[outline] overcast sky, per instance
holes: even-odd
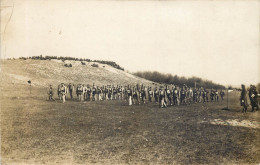
[[[204,1],[104,1],[40,0],[36,1],[28,0],[6,1],[1,2],[1,58],[41,55],[69,56],[114,61],[131,72],[148,70],[176,74],[180,76],[196,76],[226,85],[250,84],[260,83],[259,18],[259,1]],[[11,7],[14,3],[13,13]]]

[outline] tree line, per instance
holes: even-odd
[[[146,71],[140,72],[132,73],[137,76],[154,82],[161,83],[178,85],[179,86],[183,86],[184,84],[190,87],[195,87],[195,81],[196,83],[196,87],[203,87],[208,89],[212,88],[217,89],[225,89],[225,86],[218,84],[212,82],[212,81],[201,79],[203,78],[195,77],[188,78],[184,77],[180,77],[176,75],[168,74],[161,73],[156,71]]]
[[[24,60],[28,59],[39,60],[49,60],[53,59],[65,61],[66,60],[80,61],[82,62],[86,61],[87,62],[95,62],[103,64],[106,64],[111,66],[117,69],[125,71],[124,70],[124,68],[119,65],[115,62],[111,61],[97,60],[92,60],[84,58],[69,57],[55,56],[45,56],[39,55],[41,56],[24,57],[20,57],[19,59],[23,59]]]

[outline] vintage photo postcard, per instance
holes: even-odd
[[[260,114],[259,110],[260,94],[260,0],[107,0],[1,0],[0,85],[0,137],[1,141],[0,164],[7,165],[39,165],[43,164],[52,165],[118,164],[195,165],[260,165]]]

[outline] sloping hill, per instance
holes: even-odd
[[[28,79],[32,81],[32,85],[42,87],[47,86],[50,84],[55,85],[55,86],[61,83],[70,83],[77,84],[79,83],[92,85],[94,83],[97,85],[106,85],[110,84],[119,85],[133,85],[137,83],[142,83],[148,85],[152,85],[152,82],[135,76],[124,71],[117,69],[105,64],[95,63],[100,67],[95,67],[91,66],[95,62],[86,62],[85,61],[86,65],[82,65],[80,61],[69,61],[67,60],[64,62],[60,60],[30,60],[32,59],[24,60],[19,59],[15,60],[5,60],[1,61],[1,84],[27,84]],[[72,64],[72,67],[65,67],[64,64]]]

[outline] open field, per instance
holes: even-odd
[[[75,100],[69,100],[65,103],[46,101],[46,89],[33,87],[31,96],[29,93],[28,86],[22,85],[15,85],[16,90],[11,92],[8,88],[2,88],[1,99],[1,158],[2,164],[93,164],[97,163],[100,164],[260,164],[260,118],[259,111],[254,113],[250,112],[243,114],[239,105],[239,93],[235,92],[230,93],[230,106],[231,110],[220,110],[226,106],[226,101],[203,103],[160,109],[157,104],[152,103],[141,105],[127,106],[127,102],[121,101],[111,101],[79,103]]]
[[[260,164],[260,117],[259,112],[249,112],[245,114],[241,113],[241,108],[239,104],[239,92],[230,92],[230,110],[220,110],[226,106],[226,101],[203,103],[161,109],[154,103],[143,105],[136,105],[129,107],[125,101],[82,102],[75,100],[69,100],[64,104],[59,101],[54,102],[46,101],[48,84],[53,84],[55,92],[57,84],[63,82],[84,83],[101,85],[108,84],[131,84],[142,83],[153,86],[153,82],[145,80],[106,65],[96,68],[91,67],[91,62],[84,66],[77,62],[71,61],[73,68],[64,68],[64,63],[60,61],[14,60],[1,61],[1,81],[0,86],[1,94],[0,98],[1,108],[1,164]],[[29,92],[28,80],[32,80],[32,93]]]

